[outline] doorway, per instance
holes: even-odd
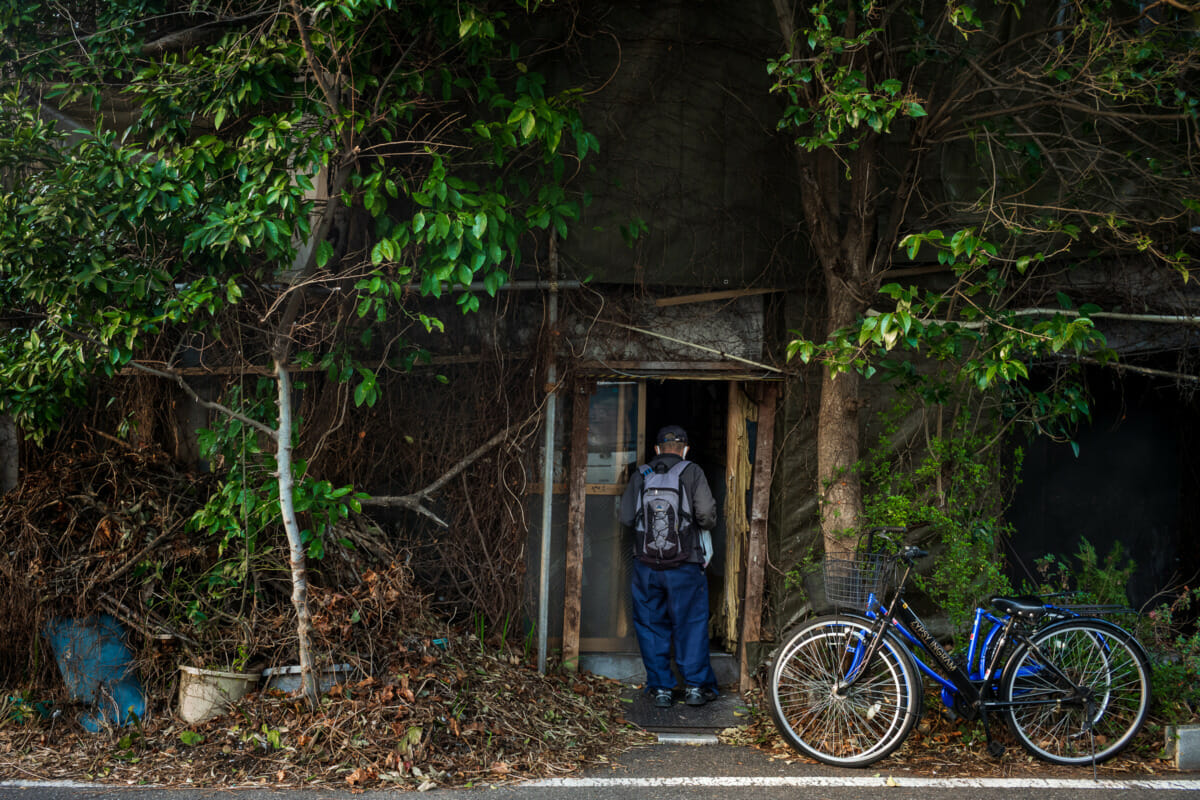
[[[589,400],[587,471],[580,608],[580,650],[587,652],[637,652],[629,603],[629,576],[633,556],[628,532],[622,529],[618,517],[620,499],[632,470],[654,457],[654,441],[658,429],[667,424],[679,424],[688,432],[690,444],[688,458],[703,469],[718,505],[718,528],[713,532],[714,558],[708,569],[710,613],[719,614],[725,605],[726,503],[725,476],[729,382],[694,380],[599,381]],[[737,642],[714,630],[712,649],[733,653]]]

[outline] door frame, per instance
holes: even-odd
[[[773,469],[774,423],[779,384],[774,381],[744,381],[726,378],[730,399],[726,418],[726,488],[739,490],[746,485],[746,475],[739,475],[738,447],[729,447],[745,434],[743,408],[754,407],[758,421],[754,463],[750,464],[751,497],[749,510],[734,498],[735,491],[726,491],[726,510],[740,507],[747,518],[733,521],[726,518],[726,558],[736,553],[739,564],[726,563],[726,579],[722,604],[741,619],[728,621],[728,630],[741,629],[736,644],[739,660],[742,692],[754,685],[747,662],[748,644],[760,642],[766,547],[766,527],[769,511],[771,477]],[[562,641],[562,658],[565,669],[576,671],[584,645],[603,647],[604,641],[580,639],[586,496],[590,494],[622,494],[624,484],[588,484],[587,479],[587,450],[591,399],[599,380],[582,376],[572,387],[573,402],[569,460],[567,533],[564,568],[564,607]],[[638,453],[643,452],[646,405],[645,378],[639,380],[639,420]],[[738,392],[749,396],[750,404],[734,402]],[[743,535],[746,541],[732,540]]]

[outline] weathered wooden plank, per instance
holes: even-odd
[[[777,384],[764,384],[759,409],[751,508],[750,534],[747,548],[746,593],[743,609],[743,623],[740,647],[740,687],[743,692],[751,688],[754,682],[748,664],[748,644],[761,641],[761,623],[766,552],[766,531],[769,509],[773,462],[774,423],[778,388]]]
[[[578,671],[580,641],[583,545],[586,497],[585,489],[588,451],[589,409],[591,385],[580,382],[575,385],[573,396],[568,509],[568,525],[564,572],[564,606],[562,651],[564,669],[571,672]]]
[[[725,290],[679,296],[659,298],[654,302],[657,307],[664,307],[726,299],[731,299],[735,298],[781,292],[785,290],[772,288],[764,289],[745,289]]]

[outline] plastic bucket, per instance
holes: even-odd
[[[266,689],[274,689],[288,693],[297,692],[301,687],[301,667],[297,665],[291,666],[267,668],[263,673]],[[318,687],[321,694],[327,693],[334,685],[345,683],[354,671],[352,664],[339,664],[321,669],[318,679]]]
[[[188,723],[201,722],[224,713],[233,702],[240,699],[257,686],[261,673],[242,673],[203,669],[185,665],[180,665],[179,710],[180,717]]]

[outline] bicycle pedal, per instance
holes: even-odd
[[[1005,745],[999,742],[992,741],[987,743],[987,750],[990,756],[996,758],[1000,758],[1004,753],[1006,749]]]

